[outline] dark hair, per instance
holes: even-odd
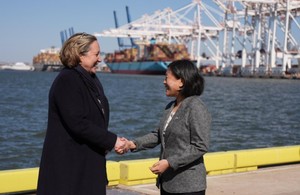
[[[182,79],[183,81],[183,86],[180,92],[184,97],[187,97],[195,95],[201,95],[204,89],[204,85],[205,81],[203,77],[200,73],[199,70],[193,62],[189,60],[176,60],[169,64],[168,68],[177,79]]]

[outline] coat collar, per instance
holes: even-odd
[[[186,98],[182,101],[180,106],[174,115],[172,119],[166,129],[165,135],[163,135],[163,128],[164,128],[169,117],[175,105],[175,101],[170,102],[166,108],[164,112],[160,126],[161,131],[160,132],[161,141],[163,148],[165,147],[165,143],[168,138],[172,132],[172,128],[171,130],[170,127],[175,120],[183,117],[186,113],[185,109],[192,100],[192,99],[197,98],[199,98],[199,96],[191,96]]]
[[[95,74],[93,75],[92,75],[85,70],[82,66],[79,65],[74,68],[74,69],[81,77],[89,92],[93,100],[97,106],[105,120],[108,126],[109,114],[109,107],[107,99],[104,93],[102,85],[98,78]]]

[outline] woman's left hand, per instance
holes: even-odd
[[[164,160],[161,160],[156,163],[151,167],[150,166],[150,170],[153,172],[151,173],[157,174],[161,174],[169,168],[170,166],[167,160],[166,159],[162,159]]]

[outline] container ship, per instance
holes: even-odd
[[[40,53],[33,57],[33,63],[32,63],[35,68],[35,70],[40,71],[57,71],[61,70],[63,66],[59,58],[59,54],[60,48],[50,47],[52,48],[48,48],[40,50]]]
[[[33,66],[35,69],[35,71],[42,71],[55,72],[59,71],[64,67],[61,62],[59,58],[59,56],[60,48],[51,47],[51,48],[42,49],[37,55],[33,57]],[[99,62],[97,71],[100,72],[110,72],[110,70],[109,69],[105,63],[100,63]],[[104,58],[104,57],[101,52],[101,57]]]
[[[189,55],[187,47],[183,44],[154,43],[146,43],[142,44],[140,43],[135,46],[136,47],[124,49],[113,53],[107,53],[104,60],[107,65],[112,73],[129,74],[144,74],[161,75],[165,74],[168,64],[172,61],[180,59],[189,59]]]
[[[172,49],[171,43],[187,45],[190,56],[184,57],[196,62],[197,66],[203,74],[222,76],[273,78],[300,78],[300,41],[298,36],[300,28],[299,20],[300,18],[300,7],[299,0],[295,0],[285,1],[275,0],[271,2],[257,2],[252,0],[240,1],[228,1],[192,0],[190,3],[175,10],[168,8],[156,11],[150,15],[146,14],[135,20],[131,21],[130,15],[127,6],[126,9],[128,23],[119,26],[115,11],[114,13],[115,21],[115,28],[106,29],[99,33],[95,33],[95,36],[117,38],[120,49],[123,45],[121,41],[131,39],[131,46],[135,46],[136,42],[155,39],[157,44],[151,45],[146,44],[142,45],[138,44],[136,54],[132,59],[126,56],[128,51],[117,52],[106,58],[108,65],[113,73],[150,73],[156,69],[158,73],[162,67],[165,68],[170,61],[176,60],[176,54],[182,55],[184,51]],[[169,43],[160,45],[161,42]]]

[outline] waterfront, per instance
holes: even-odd
[[[231,78],[221,77],[206,77],[206,88],[202,98],[207,105],[213,116],[213,120],[210,152],[275,146],[296,145],[300,144],[300,80]],[[0,170],[33,167],[39,166],[41,152],[47,121],[48,90],[57,73],[53,72],[16,72],[0,71],[0,160]],[[164,88],[162,83],[164,76],[123,75],[99,73],[110,103],[111,112],[110,121],[110,130],[121,136],[132,138],[142,135],[154,129],[162,113],[163,109],[170,98],[165,97]],[[117,160],[157,157],[158,153],[158,147],[154,150],[137,153],[129,153],[124,156],[119,156],[111,153],[106,157],[110,160]]]

